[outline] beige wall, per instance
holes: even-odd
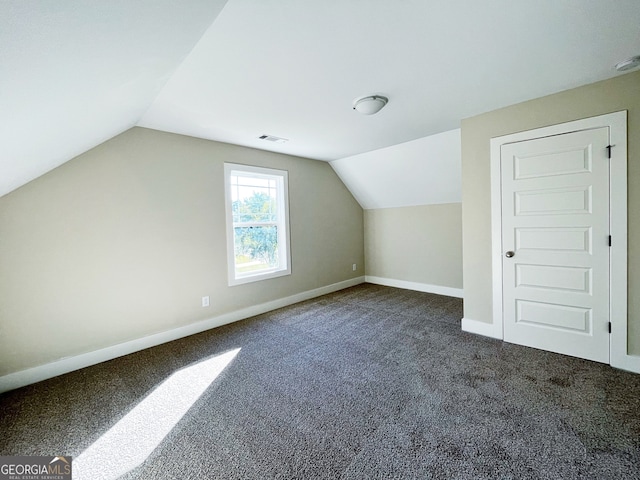
[[[471,118],[462,121],[462,174],[463,274],[465,291],[464,318],[492,323],[492,292],[490,180],[490,138],[503,135],[628,109],[628,153],[629,271],[628,275],[629,305],[629,354],[640,355],[640,296],[636,294],[640,288],[640,222],[635,221],[640,210],[640,72],[635,72],[604,81],[515,105]]]
[[[352,272],[352,264],[364,265],[363,211],[327,163],[298,158],[145,129],[133,128],[0,199],[0,376],[9,373],[171,329],[228,312],[361,276],[363,271]],[[292,275],[234,287],[227,286],[223,167],[225,161],[289,170]],[[211,308],[201,308],[201,296],[211,295]]]
[[[366,274],[390,279],[462,289],[462,223],[460,203],[444,204],[365,210],[365,244]]]

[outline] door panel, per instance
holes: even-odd
[[[608,248],[609,222],[609,169],[607,151],[609,132],[606,127],[502,145],[501,153],[502,209],[502,237],[503,253],[514,252],[512,257],[503,256],[503,287],[504,339],[510,342],[602,362],[609,363],[609,252]]]
[[[558,188],[534,191],[514,192],[515,216],[528,215],[563,215],[577,213],[590,213],[591,197],[591,189],[588,185],[579,187],[572,187]]]
[[[591,294],[591,269],[579,267],[545,266],[539,265],[530,265],[516,264],[516,287],[526,287],[579,292],[579,293]]]
[[[531,325],[552,330],[567,330],[571,332],[578,332],[590,334],[591,330],[591,316],[592,310],[588,308],[576,307],[546,303],[516,300],[516,323],[523,325]]]
[[[530,178],[587,172],[591,171],[590,165],[591,157],[590,152],[586,149],[579,148],[577,149],[570,149],[563,151],[535,154],[531,156],[518,156],[515,160],[514,171],[516,180]]]
[[[562,253],[566,251],[572,252],[591,253],[591,236],[592,229],[589,227],[551,227],[547,228],[515,228],[515,242],[517,250],[543,250]]]

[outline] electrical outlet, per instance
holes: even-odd
[[[357,264],[354,263],[352,266],[352,270],[355,271],[357,270]]]
[[[208,296],[203,296],[202,299],[202,307],[208,307],[210,304],[210,297]]]

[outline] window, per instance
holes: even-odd
[[[288,208],[288,179],[286,171],[249,166],[225,163],[225,180],[229,285],[236,285],[291,274],[289,239]]]

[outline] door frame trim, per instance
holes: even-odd
[[[619,368],[640,373],[640,357],[628,355],[627,278],[627,110],[535,129],[492,138],[490,142],[491,210],[493,321],[491,336],[503,340],[502,243],[501,177],[501,145],[527,140],[604,127],[609,127],[611,149],[610,172],[610,231],[613,241],[610,251],[610,320],[612,324],[612,332],[610,336],[610,365]]]

